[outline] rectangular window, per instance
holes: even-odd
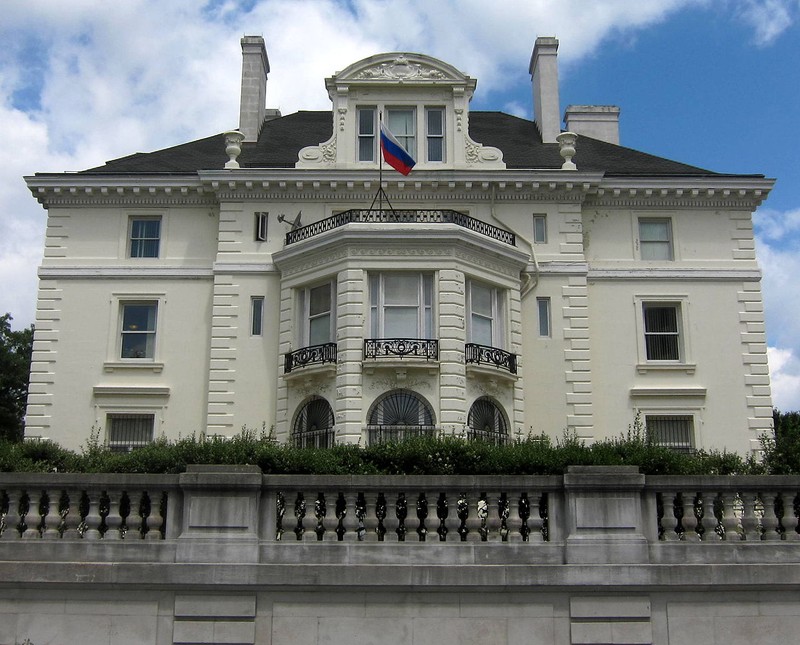
[[[262,336],[263,334],[264,297],[262,296],[251,297],[251,336]]]
[[[376,139],[376,121],[375,116],[376,112],[375,108],[360,108],[357,110],[358,128],[358,138],[357,142],[358,150],[357,160],[370,162],[375,161]]]
[[[426,108],[426,129],[427,151],[427,161],[436,162],[440,162],[444,161],[444,109],[440,108]]]
[[[151,302],[137,302],[133,303],[121,303],[121,359],[153,359],[155,355],[157,303]]]
[[[678,452],[690,452],[694,450],[694,440],[693,419],[691,415],[645,415],[645,422],[648,439],[657,445],[669,448]]]
[[[680,322],[680,305],[667,303],[643,303],[643,312],[645,351],[647,361],[681,361]]]
[[[268,212],[254,212],[255,228],[254,239],[257,241],[267,241],[268,229]]]
[[[538,327],[540,337],[551,337],[551,307],[550,298],[542,297],[537,299]]]
[[[161,217],[130,217],[129,234],[129,257],[134,258],[159,258],[159,253],[161,226]]]
[[[107,441],[109,449],[113,452],[129,452],[133,449],[147,445],[153,441],[155,417],[153,414],[108,414],[107,419]]]
[[[640,258],[644,260],[657,261],[668,261],[673,260],[673,253],[671,220],[667,218],[640,218],[638,222],[639,226]]]
[[[428,274],[400,273],[370,275],[371,334],[373,338],[431,338],[433,326],[432,304],[433,296],[433,277]]]
[[[504,347],[503,336],[502,292],[496,288],[477,282],[470,281],[469,285],[470,337],[470,342],[486,346],[500,348]]]
[[[321,285],[303,289],[300,293],[301,318],[302,322],[301,341],[302,346],[311,346],[333,342],[335,332],[334,327],[335,320],[333,315],[335,291],[332,281]]]
[[[393,108],[386,111],[386,125],[391,132],[400,144],[412,158],[417,159],[416,152],[416,135],[415,110],[412,108]]]
[[[533,237],[534,243],[543,244],[547,242],[547,238],[546,215],[533,215]]]

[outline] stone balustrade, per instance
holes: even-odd
[[[493,547],[492,558],[502,561],[506,544],[509,561],[520,563],[649,563],[685,561],[694,546],[701,545],[704,561],[710,546],[722,550],[739,546],[736,558],[759,562],[759,546],[786,545],[800,558],[800,480],[795,477],[707,477],[643,476],[633,467],[571,467],[565,476],[344,476],[262,475],[255,466],[190,466],[186,473],[175,475],[0,474],[0,553],[4,559],[15,560],[15,542],[160,542],[158,560],[257,562],[281,557],[281,548],[299,544],[379,545],[422,543],[429,545],[481,544]],[[84,549],[81,558],[119,557],[118,551]],[[307,549],[306,557],[313,561],[318,555]],[[136,559],[148,558],[139,546]]]

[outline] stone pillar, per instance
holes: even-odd
[[[186,472],[180,475],[179,484],[183,494],[183,520],[178,542],[176,562],[258,563],[259,558],[259,537],[258,532],[262,477],[260,467],[254,466],[201,465],[188,465]]]
[[[466,341],[466,328],[465,324],[466,310],[466,289],[464,272],[444,269],[439,271],[439,302],[438,313],[439,317],[440,407],[438,424],[445,434],[457,434],[464,429],[466,422],[466,371],[464,361],[464,345]]]
[[[648,543],[644,533],[642,499],[645,479],[636,466],[570,466],[564,476],[566,537],[565,560],[567,564],[602,564],[649,563]]]
[[[336,338],[338,345],[335,412],[336,438],[337,443],[358,443],[362,436],[363,414],[363,380],[362,369],[364,329],[365,291],[366,272],[361,269],[348,269],[338,273],[337,286],[337,319]]]

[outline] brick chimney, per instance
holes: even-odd
[[[580,135],[619,145],[619,122],[620,108],[616,106],[571,105],[566,108],[564,117],[566,129]]]
[[[553,37],[538,37],[532,53],[529,70],[532,78],[533,101],[534,107],[534,119],[544,143],[556,143],[556,137],[561,131],[561,114],[560,109],[557,58],[558,40]]]
[[[257,140],[266,115],[266,97],[267,77],[270,70],[264,39],[259,36],[245,36],[240,40],[243,53],[239,129],[244,135],[244,142],[253,142]]]

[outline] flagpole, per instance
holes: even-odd
[[[382,120],[383,116],[382,111],[379,111],[379,115],[378,144],[378,149],[377,151],[379,159],[379,218],[381,217],[383,208],[382,207],[383,195],[382,178],[383,156],[380,144],[380,136],[382,125]]]

